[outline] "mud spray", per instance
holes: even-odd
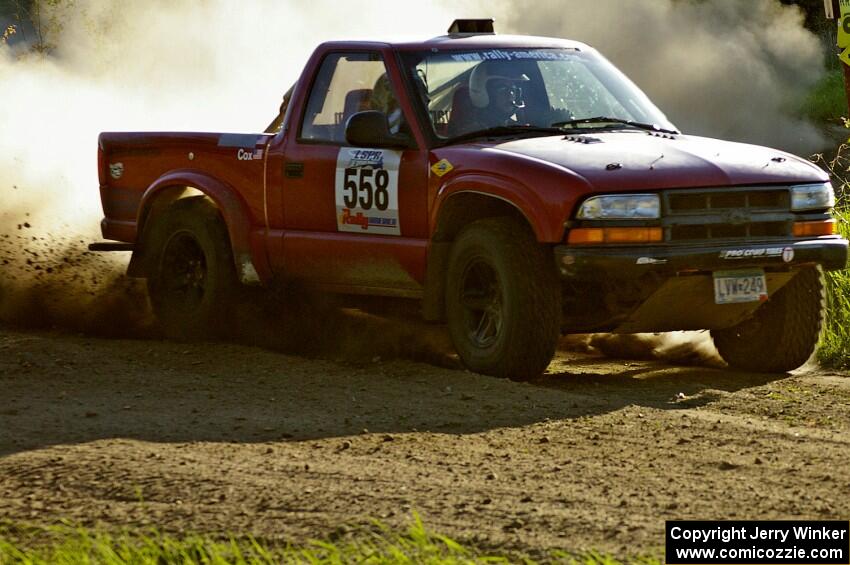
[[[52,23],[46,41],[55,47],[48,56],[36,53],[24,42],[0,47],[0,71],[4,79],[0,95],[0,121],[5,127],[0,141],[0,321],[45,328],[55,327],[105,335],[155,335],[143,285],[123,277],[127,254],[96,254],[85,251],[88,242],[99,240],[100,205],[96,169],[96,138],[104,130],[143,130],[261,131],[277,112],[282,93],[294,82],[315,44],[332,38],[387,36],[384,22],[390,3],[349,10],[329,1],[309,3],[268,1],[252,3],[251,9],[227,1],[157,1],[138,3],[91,0],[43,3],[43,21]],[[404,31],[434,34],[445,27],[448,11],[419,2],[405,2],[405,11],[418,28]]]
[[[448,1],[367,2],[343,8],[336,2],[257,1],[245,6],[223,0],[131,3],[97,0],[78,0],[45,7],[45,16],[55,23],[48,39],[55,46],[49,55],[35,54],[25,42],[0,47],[0,122],[5,126],[0,141],[0,322],[109,335],[156,336],[142,285],[123,276],[126,256],[89,254],[86,243],[99,239],[100,206],[96,170],[96,139],[99,131],[149,130],[259,131],[274,117],[282,93],[294,82],[315,44],[330,39],[440,35],[455,17],[495,16],[499,31],[568,37],[589,42],[623,69],[687,132],[780,146],[803,154],[820,149],[822,142],[814,128],[790,115],[787,104],[823,73],[819,41],[803,28],[800,11],[771,0],[740,0],[718,3],[601,0],[520,4],[506,1],[467,3],[462,14]],[[361,350],[360,355],[397,355],[441,359],[447,347],[444,337],[401,322],[381,320],[336,309],[328,317],[342,316],[352,336],[381,334],[394,337],[382,340],[352,338],[341,351]],[[624,338],[591,336],[584,345],[615,355],[663,357],[674,350],[673,359],[698,358],[707,341],[688,351],[694,341],[655,336]],[[406,14],[402,26],[389,14]],[[318,345],[316,350],[325,355],[330,345]],[[310,337],[327,333],[318,327]]]

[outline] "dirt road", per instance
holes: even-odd
[[[402,527],[416,510],[432,529],[481,546],[529,550],[593,548],[622,555],[662,551],[664,519],[847,519],[850,515],[850,378],[823,370],[795,375],[756,375],[699,367],[674,367],[654,361],[617,361],[587,354],[560,353],[546,376],[529,385],[494,379],[409,359],[310,359],[242,345],[169,343],[153,340],[110,340],[63,333],[24,332],[4,329],[0,337],[0,518],[49,525],[61,519],[120,526],[156,525],[168,531],[238,532],[296,541],[340,533],[340,525],[364,523],[369,516]],[[366,325],[364,341],[382,327]]]

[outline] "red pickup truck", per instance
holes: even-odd
[[[446,36],[411,42],[347,41],[318,46],[266,133],[102,133],[99,138],[99,177],[104,216],[100,250],[133,250],[128,274],[146,278],[152,305],[166,333],[187,338],[227,324],[231,297],[241,285],[292,281],[328,292],[405,298],[419,302],[425,320],[446,323],[461,360],[474,372],[522,379],[540,374],[551,360],[560,334],[710,329],[719,352],[732,367],[781,373],[803,364],[816,346],[824,313],[822,271],[845,268],[848,242],[835,234],[834,194],[827,175],[809,162],[778,150],[681,134],[634,84],[588,45],[559,39],[495,35],[488,20],[456,21]]]

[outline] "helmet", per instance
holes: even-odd
[[[469,94],[472,105],[478,108],[486,108],[490,102],[490,97],[487,88],[488,81],[499,79],[514,82],[526,82],[530,80],[527,75],[523,74],[516,66],[516,64],[511,65],[501,61],[485,61],[476,66],[471,72],[469,80]]]

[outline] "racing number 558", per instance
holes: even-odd
[[[367,211],[373,207],[383,211],[389,207],[389,194],[388,190],[389,180],[389,173],[384,169],[364,168],[345,168],[344,173],[344,203],[347,208],[354,208],[358,206]],[[374,176],[374,185],[371,183]]]

